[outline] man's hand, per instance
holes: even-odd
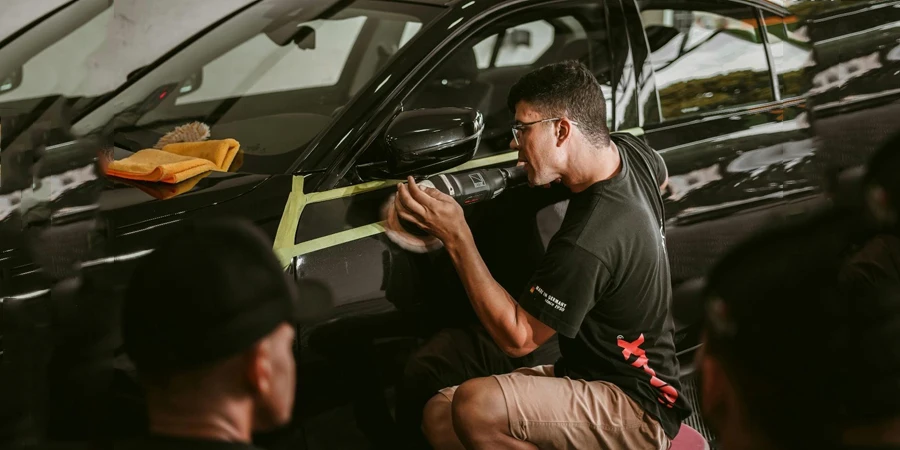
[[[513,298],[491,275],[476,247],[461,207],[453,198],[435,189],[419,187],[410,176],[407,185],[398,185],[398,194],[394,205],[400,218],[414,224],[439,239],[444,243],[461,279],[475,311],[480,320],[499,347],[510,356],[520,357],[530,353],[555,334],[554,330],[542,323],[519,307]]]
[[[468,229],[462,208],[453,198],[435,189],[427,187],[423,188],[417,185],[412,177],[408,177],[408,185],[404,184],[398,185],[397,201],[395,207],[401,219],[406,220],[439,239],[446,245],[451,242],[464,236]]]

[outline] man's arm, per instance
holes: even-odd
[[[493,278],[476,247],[472,235],[469,233],[462,238],[448,241],[445,245],[463,283],[469,298],[477,315],[494,340],[506,354],[512,357],[520,357],[531,353],[555,334],[555,330],[544,324],[520,307],[511,295]]]
[[[556,332],[522,309],[510,294],[493,278],[476,247],[471,231],[466,223],[460,206],[451,198],[433,189],[421,190],[410,176],[409,185],[398,186],[398,201],[395,206],[401,217],[437,237],[443,242],[455,266],[477,315],[497,345],[509,356],[520,357],[529,354],[552,337]]]

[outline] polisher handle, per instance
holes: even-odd
[[[503,168],[479,169],[451,174],[440,174],[431,176],[418,182],[418,186],[434,188],[452,197],[461,205],[467,205],[495,198],[507,189],[527,183],[527,173],[523,166]],[[384,212],[388,214],[385,227],[389,238],[403,248],[412,251],[421,253],[440,247],[440,242],[416,226],[403,220],[397,215],[395,206],[389,206]]]
[[[422,185],[432,187],[452,197],[463,206],[495,198],[507,189],[527,182],[527,174],[523,167],[480,169],[452,174],[440,174],[432,176],[421,182]]]

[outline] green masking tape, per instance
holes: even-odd
[[[275,250],[278,258],[285,267],[289,264],[292,258],[323,249],[379,234],[385,232],[384,221],[362,226],[303,242],[289,247]]]
[[[505,162],[514,161],[518,159],[518,151],[512,151],[510,152],[502,153],[494,156],[468,161],[468,162],[452,168],[440,173],[451,173],[463,171],[476,168],[488,166]]]
[[[322,202],[351,196],[395,186],[407,180],[380,180],[334,189],[328,191],[306,194],[306,204]],[[439,173],[452,173],[480,167],[492,165],[505,162],[517,160],[517,152],[513,151],[471,161]]]
[[[402,182],[401,180],[383,180],[381,181],[374,181],[346,187],[333,189],[328,191],[307,194],[306,199],[307,203],[315,203],[327,201],[335,199],[347,197],[394,186]]]
[[[274,250],[283,267],[287,267],[293,257],[379,234],[385,231],[383,221],[354,228],[300,243],[293,244],[302,211],[307,204],[316,203],[343,198],[395,186],[405,180],[387,180],[375,181],[339,188],[317,193],[303,194],[303,176],[295,176],[292,189],[276,234]],[[518,151],[510,151],[489,157],[473,160],[440,173],[453,173],[518,160]],[[619,131],[638,136],[644,135],[644,130],[639,127]]]
[[[303,192],[304,176],[294,176],[292,182],[292,189],[287,200],[276,234],[274,245],[274,249],[276,253],[279,249],[288,247],[294,244],[294,240],[302,211],[307,203],[307,199]],[[287,263],[282,261],[283,265]]]

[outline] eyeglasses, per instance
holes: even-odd
[[[562,119],[562,117],[553,118],[545,119],[527,123],[522,123],[516,124],[512,126],[512,133],[517,146],[521,145],[520,144],[519,139],[519,133],[527,127],[537,124],[547,122],[557,121]],[[570,123],[577,125],[579,122],[570,121]]]

